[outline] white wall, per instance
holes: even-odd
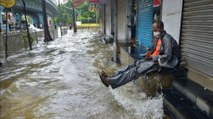
[[[106,35],[109,36],[111,35],[111,12],[112,14],[111,9],[112,6],[111,5],[111,0],[107,0],[109,1],[106,1],[106,12],[105,10],[106,14],[105,12],[106,16],[106,19],[105,17],[106,23]]]
[[[167,32],[168,33],[172,35],[177,41],[179,44],[180,38],[180,30],[181,22],[182,8],[183,0],[163,0],[162,7],[162,20],[164,23],[165,29]]]
[[[117,17],[118,31],[118,35],[117,33],[118,37],[117,35],[118,42],[125,42],[126,40],[126,28],[127,30],[126,22],[127,18],[126,20],[126,0],[118,0],[118,13]]]
[[[104,7],[105,6],[101,5],[99,7],[99,14],[98,12],[100,19],[99,18],[100,22],[99,20],[100,23],[100,31],[103,35],[104,31],[104,13],[103,15],[104,11]]]

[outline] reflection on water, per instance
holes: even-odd
[[[121,67],[110,61],[112,54],[112,46],[104,44],[100,41],[100,37],[97,32],[90,30],[82,30],[75,34],[69,31],[67,35],[63,36],[48,44],[40,43],[37,48],[32,51],[26,52],[22,54],[15,55],[8,58],[9,62],[3,66],[0,70],[0,119],[31,119],[36,118],[47,119],[72,119],[70,118],[79,119],[115,119],[119,118],[130,119],[138,118],[143,119],[148,118],[157,119],[162,118],[163,114],[162,105],[162,96],[160,95],[154,99],[150,99],[144,96],[143,92],[138,92],[133,83],[131,83],[115,90],[105,88],[100,81],[97,74],[100,70],[104,70],[109,73],[112,73]]]

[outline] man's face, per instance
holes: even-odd
[[[159,38],[160,36],[160,31],[161,31],[157,24],[155,22],[153,25],[153,36]]]
[[[155,22],[153,25],[153,32],[160,32],[160,30]]]

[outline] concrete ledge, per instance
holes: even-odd
[[[171,88],[172,86],[172,78],[171,74],[164,74],[154,73],[151,73],[147,74],[144,76],[142,76],[134,82],[139,85],[137,86],[141,88],[144,93],[145,91],[145,93],[148,97],[152,96],[151,97],[155,96],[159,89],[164,89]]]
[[[207,102],[201,98],[199,97],[197,97],[196,100],[196,104],[199,109],[202,109],[200,110],[206,112],[210,117],[210,111],[211,105],[207,104],[209,103]]]
[[[167,88],[171,88],[172,87],[173,77],[172,79],[172,74],[158,74],[160,73],[157,74],[158,76],[159,83],[161,87],[160,88],[166,89]]]
[[[119,58],[120,56],[120,61],[122,65],[128,65],[133,63],[134,61],[134,60],[127,52],[123,47],[120,47],[120,54]]]
[[[172,104],[165,98],[163,98],[163,100],[164,104],[163,104],[167,111],[168,109],[169,113],[171,110],[172,115],[173,117],[174,115],[175,119],[186,119],[176,108],[173,104]]]
[[[187,67],[188,68],[188,72],[187,75],[188,79],[189,79],[208,89],[212,91],[213,91],[213,77],[210,77],[206,75],[191,68]]]
[[[138,88],[145,93],[147,97],[151,97],[155,96],[157,92],[159,87],[158,85],[158,81],[156,80],[157,78],[156,79],[155,74],[150,74],[148,75],[139,77],[139,79],[135,80],[135,83]]]
[[[191,100],[192,103],[196,103],[196,96],[192,93],[187,90],[188,89],[182,88],[184,87],[178,84],[178,83],[174,81],[173,86],[173,87],[183,94],[190,100]]]
[[[202,111],[200,111],[196,105],[189,100],[178,91],[174,89],[169,89],[171,90],[163,90],[164,98],[163,100],[164,104],[164,108],[165,108],[172,113],[172,114],[175,118],[176,119],[208,119],[212,119],[207,114]]]
[[[202,111],[204,111],[208,116],[212,116],[213,118],[213,111],[212,113],[213,107],[213,92],[212,92],[207,89],[205,89],[201,86],[189,80],[188,80],[183,83],[180,81],[174,81],[173,83],[173,87],[186,97]]]

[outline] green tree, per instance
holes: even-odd
[[[53,22],[55,24],[59,23],[59,19],[56,15],[56,17],[54,17]]]
[[[96,13],[95,12],[91,12],[87,9],[89,9],[89,4],[86,2],[76,8],[77,12],[78,10],[77,17],[78,15],[77,20],[79,20],[83,22],[88,22],[88,18],[89,19],[91,20],[91,19],[95,21],[96,17]],[[71,8],[71,1],[69,0],[68,3],[62,5],[58,5],[58,9],[60,16],[60,18],[63,24],[71,24],[73,21],[72,15],[72,11],[69,9],[67,8]],[[54,19],[55,24],[56,23],[59,23],[59,19],[57,15]]]

